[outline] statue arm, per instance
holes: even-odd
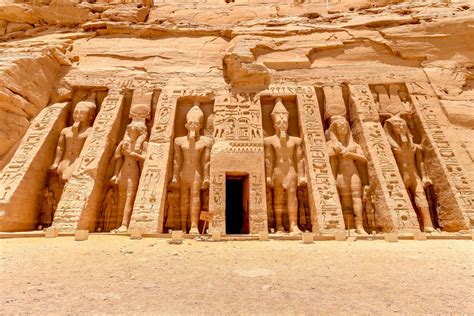
[[[175,139],[174,146],[174,150],[173,165],[172,182],[177,183],[180,170],[182,162],[182,154],[181,149],[179,145]]]
[[[305,162],[302,148],[302,144],[303,143],[299,142],[296,147],[297,170],[298,176],[298,184],[301,185],[305,185],[306,183],[306,178],[305,173],[306,175],[305,166]]]
[[[424,157],[423,150],[420,145],[414,145],[416,146],[415,157],[416,162],[418,171],[422,179],[423,184],[426,185],[431,183],[431,181],[427,175],[424,161]]]
[[[337,155],[333,155],[329,157],[330,161],[330,163],[333,175],[336,180],[338,168],[338,163],[339,163]]]
[[[64,150],[65,144],[65,137],[63,133],[61,132],[58,142],[57,146],[55,159],[53,164],[51,168],[54,169],[56,169],[62,158]]]
[[[356,150],[353,154],[352,152],[347,154],[348,155],[353,159],[359,162],[363,163],[367,163],[368,161],[363,152],[361,147],[357,143],[356,148]]]
[[[120,171],[122,164],[122,152],[121,154],[123,142],[122,140],[117,147],[115,151],[114,157],[115,161],[114,171],[112,179],[112,182],[114,182]]]
[[[202,161],[201,160],[204,175],[203,184],[205,184],[204,187],[209,184],[210,170],[210,162],[211,148],[212,144],[209,144],[209,145],[205,147]]]
[[[266,179],[267,185],[271,186],[272,179],[274,166],[273,167],[274,159],[273,150],[272,146],[269,142],[265,141],[264,142],[264,149],[265,159]]]

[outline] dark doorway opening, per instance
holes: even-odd
[[[248,181],[248,175],[226,175],[226,234],[249,234],[249,224],[248,207],[249,203],[248,198],[249,194]]]

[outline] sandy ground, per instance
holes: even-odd
[[[383,241],[367,241],[345,242],[328,241],[305,245],[297,241],[252,241],[210,242],[187,240],[181,245],[169,245],[165,239],[132,240],[119,236],[91,236],[88,241],[75,242],[72,237],[8,239],[0,240],[1,306],[0,313],[4,315],[19,314],[141,314],[145,313],[176,314],[314,314],[392,314],[401,313],[420,314],[461,313],[474,314],[474,242],[466,240],[432,241],[401,241],[397,243],[387,243]]]

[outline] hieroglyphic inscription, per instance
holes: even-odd
[[[369,159],[369,174],[371,177],[371,181],[376,181],[377,201],[377,216],[385,231],[410,231],[419,229],[416,214],[410,202],[410,200],[399,173],[398,168],[387,139],[379,120],[378,112],[368,85],[360,84],[350,84],[349,87],[351,97],[350,104],[351,119],[354,131],[354,135],[360,143]]]
[[[46,170],[53,160],[54,150],[60,132],[64,127],[66,122],[66,118],[70,105],[69,103],[56,103],[42,110],[32,122],[28,130],[24,136],[17,151],[9,163],[0,173],[0,209],[3,213],[0,217],[0,231],[8,231],[30,229],[34,229],[38,213],[36,211],[37,207],[38,195],[45,181],[46,175]]]
[[[440,204],[439,215],[440,224],[444,230],[453,231],[464,229],[469,229],[469,226],[474,224],[474,192],[465,173],[448,141],[442,125],[439,119],[443,114],[438,100],[434,95],[432,88],[426,85],[421,85],[417,83],[407,83],[407,88],[412,100],[418,123],[429,143],[426,157],[428,166],[427,171],[433,183]]]
[[[225,211],[226,205],[225,189],[226,173],[247,174],[249,178],[249,227],[250,233],[257,233],[261,231],[267,231],[267,221],[265,187],[263,179],[264,169],[263,141],[262,117],[259,99],[255,93],[232,93],[228,92],[216,96],[214,107],[214,143],[211,156],[211,162],[210,205],[209,209],[213,216],[211,227],[225,233]]]
[[[297,100],[300,122],[301,134],[305,136],[304,145],[308,174],[308,190],[310,194],[310,204],[313,232],[326,233],[335,230],[344,230],[344,222],[341,208],[334,179],[330,173],[331,171],[330,163],[326,151],[325,139],[323,126],[317,98],[313,87],[300,88],[308,92],[301,94],[297,94]]]
[[[79,157],[80,163],[70,179],[66,184],[57,208],[54,220],[53,225],[62,230],[86,229],[94,230],[96,214],[97,209],[101,200],[100,196],[102,191],[102,186],[108,165],[107,164],[113,152],[116,141],[119,133],[124,97],[118,90],[110,90],[102,105],[93,125],[93,130],[86,141]]]
[[[125,76],[103,75],[103,74],[99,76],[91,74],[82,74],[78,77],[76,73],[76,76],[72,75],[65,78],[65,80],[70,82],[74,86],[82,87],[80,86],[89,87],[93,86],[96,87],[107,87],[119,89],[134,89],[132,90],[141,89],[150,91],[152,90],[156,90],[166,85],[166,81],[153,78],[135,77]]]

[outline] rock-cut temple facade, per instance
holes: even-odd
[[[317,235],[333,235],[346,229],[360,235],[385,232],[414,233],[467,232],[474,224],[474,16],[474,5],[463,1],[213,1],[130,1],[14,1],[0,5],[0,210],[0,232],[33,231],[53,227],[62,232],[81,230],[123,233],[136,229],[144,233],[166,233],[174,229],[193,234],[218,231],[224,234],[257,234],[263,232],[293,236],[309,231]]]

